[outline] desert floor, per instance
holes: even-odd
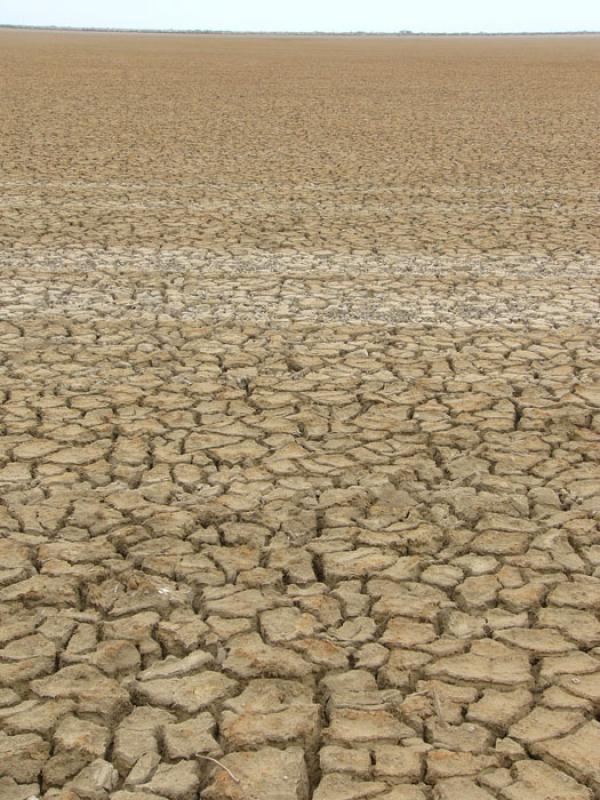
[[[600,796],[600,228],[599,221],[600,39],[595,37],[477,38],[263,38],[0,32],[0,800],[495,800],[591,800]]]

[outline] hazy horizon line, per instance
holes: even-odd
[[[274,30],[253,30],[162,28],[97,27],[93,26],[43,25],[0,23],[0,29],[79,32],[133,33],[160,34],[255,36],[333,36],[412,37],[438,36],[442,37],[463,36],[485,36],[489,37],[508,36],[549,36],[594,35],[600,34],[600,30],[521,31],[458,31],[454,32],[401,30],[395,31],[370,31],[358,30],[338,31],[316,30],[296,31]]]

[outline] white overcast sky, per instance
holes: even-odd
[[[600,0],[231,0],[0,0],[0,24],[49,25],[81,27],[101,27],[233,30],[244,31],[396,31],[406,29],[418,32],[472,32],[600,30]]]

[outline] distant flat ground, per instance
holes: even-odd
[[[26,31],[0,31],[0,84],[1,242],[7,247],[193,247],[224,253],[258,250],[299,252],[476,254],[483,253],[546,255],[599,251],[598,196],[600,105],[600,37],[331,38],[192,36]]]
[[[575,800],[598,800],[600,792],[600,308],[599,221],[600,39],[595,37],[369,38],[225,37],[2,31],[0,43],[0,800]]]

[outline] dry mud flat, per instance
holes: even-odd
[[[598,221],[598,144],[600,77],[599,37],[425,39],[206,37],[0,32],[0,80],[1,246],[11,249],[75,247],[177,249],[189,246],[222,255],[252,251],[403,254],[570,256],[600,252]]]
[[[121,254],[111,273],[105,252],[96,255],[97,270],[84,271],[85,259],[65,253],[36,274],[39,255],[10,263],[2,284],[7,318],[0,326],[3,358],[0,484],[2,488],[0,706],[3,799],[42,795],[49,800],[156,800],[355,800],[466,800],[590,800],[600,790],[598,707],[600,703],[600,353],[597,339],[598,279],[584,263],[567,279],[560,264],[522,265],[519,281],[529,303],[507,309],[501,288],[509,278],[491,265],[439,275],[434,290],[427,272],[373,264],[352,282],[344,271],[361,265],[292,259],[277,270],[272,259],[248,258],[235,276],[227,263],[188,259],[188,273],[140,254]],[[466,284],[478,286],[483,295],[462,317],[456,299]],[[504,323],[473,319],[485,302]],[[241,782],[234,779],[198,754],[219,758]],[[445,324],[431,324],[432,309],[444,316]],[[379,297],[387,280],[396,290]]]
[[[542,189],[530,186],[528,202],[537,210],[529,228],[524,214],[512,218],[513,247],[488,216],[484,241],[456,238],[428,253],[429,221],[414,224],[421,239],[410,239],[391,224],[373,229],[368,214],[352,228],[352,237],[378,245],[357,253],[319,211],[325,248],[279,245],[260,231],[261,203],[248,230],[255,231],[249,245],[233,229],[206,232],[175,178],[157,217],[142,236],[126,222],[101,228],[91,200],[68,204],[70,169],[89,187],[108,160],[95,159],[92,140],[68,149],[71,126],[109,128],[156,103],[143,139],[130,151],[133,165],[145,146],[153,158],[144,162],[148,175],[169,170],[168,152],[159,148],[174,93],[148,90],[158,64],[185,75],[196,50],[221,78],[219,89],[230,101],[253,63],[247,84],[259,96],[256,73],[270,73],[278,57],[307,97],[319,96],[319,86],[345,85],[333,67],[337,47],[350,59],[350,74],[366,76],[345,102],[378,88],[393,60],[411,66],[414,91],[424,104],[427,86],[443,103],[459,76],[492,114],[482,42],[309,42],[321,65],[278,42],[12,34],[1,58],[22,67],[30,120],[48,149],[26,162],[15,157],[12,189],[2,196],[4,242],[0,264],[0,800],[593,800],[600,797],[600,353],[598,252],[588,214],[594,173],[576,159],[567,133],[555,140],[554,152],[564,176],[563,228],[543,215]],[[554,90],[555,107],[574,103],[572,79],[583,101],[591,54],[589,40],[488,43],[516,72],[501,73],[498,82],[515,81],[526,62],[538,131],[514,146],[531,153],[557,123],[541,79],[557,63],[571,65]],[[96,89],[88,112],[58,119],[42,99],[56,84],[42,77],[41,62],[52,58],[55,80],[66,80],[74,69]],[[286,158],[273,150],[273,174],[254,158],[224,177],[233,197],[250,181],[285,175]],[[120,82],[137,84],[140,99],[127,116],[116,93],[111,107],[101,103]],[[207,112],[181,118],[180,137],[198,127],[230,141]],[[310,229],[309,215],[280,197],[273,213],[294,215],[295,230]],[[354,126],[366,170],[379,180],[375,161],[368,161],[368,120]],[[125,195],[105,194],[125,221],[133,211]],[[226,114],[251,131],[242,97]],[[332,147],[340,144],[311,107],[318,135]],[[479,146],[487,159],[498,139],[480,129]],[[409,162],[424,144],[416,139],[399,148]],[[510,123],[523,119],[528,108],[520,95]],[[19,140],[0,138],[0,147],[19,155]],[[577,105],[584,127],[599,110]],[[429,169],[440,169],[440,154],[431,154]]]

